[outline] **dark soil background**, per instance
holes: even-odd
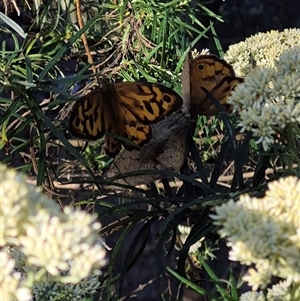
[[[229,45],[242,41],[246,38],[259,32],[264,32],[272,30],[278,30],[280,31],[286,28],[300,28],[300,3],[296,0],[279,0],[275,1],[269,0],[226,0],[224,1],[218,0],[206,5],[205,3],[202,3],[217,14],[222,16],[224,23],[216,23],[215,28],[222,45],[225,51],[227,50]],[[215,52],[214,44],[212,40],[209,41],[202,39],[199,44],[203,48],[209,48],[211,52]]]

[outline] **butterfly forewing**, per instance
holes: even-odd
[[[207,115],[215,115],[219,113],[205,93],[201,88],[202,87],[206,88],[223,106],[226,111],[230,110],[230,106],[226,104],[227,98],[238,83],[244,81],[240,78],[236,77],[232,66],[227,63],[223,60],[213,55],[201,55],[191,62],[191,113],[194,117],[198,114]]]
[[[232,111],[232,106],[227,103],[227,98],[239,83],[243,82],[243,80],[242,79],[237,77],[227,76],[216,86],[210,91],[210,92],[217,101],[224,107],[225,111],[229,112]],[[206,97],[203,101],[203,103],[202,110],[205,111],[205,115],[215,115],[216,113],[216,108],[207,95]]]
[[[214,77],[218,84],[224,76],[235,76],[234,70],[233,70],[232,66],[227,63],[223,60],[215,56],[210,57],[208,60],[210,68],[210,72],[214,74],[213,75]]]
[[[152,135],[150,126],[147,124],[142,124],[132,113],[130,109],[129,109],[121,103],[119,107],[120,117],[121,115],[122,121],[121,119],[123,126],[124,124],[124,133],[123,137],[130,141],[123,143],[124,147],[129,150],[134,149],[134,145],[141,147],[145,144],[150,140]],[[121,98],[122,99],[125,97]]]
[[[170,89],[164,86],[159,84],[145,83],[119,83],[115,85],[115,88],[120,97],[122,106],[123,106],[133,114],[135,118],[143,124],[149,124],[157,122],[161,120],[165,117],[169,115],[180,108],[182,104],[182,99],[177,93]]]

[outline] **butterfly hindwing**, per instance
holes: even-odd
[[[121,144],[120,140],[113,137],[109,135],[106,135],[105,137],[105,141],[104,148],[105,152],[108,156],[113,157],[121,150]]]
[[[69,129],[72,135],[85,139],[92,140],[98,139],[102,137],[105,133],[105,123],[109,123],[104,119],[103,112],[103,99],[101,89],[95,89],[90,93],[79,100],[75,105],[72,112],[70,119]]]
[[[138,120],[134,119],[131,120],[127,119],[125,125],[125,135],[128,140],[129,140],[134,144],[128,143],[124,144],[124,147],[128,150],[134,149],[135,148],[133,144],[137,145],[141,147],[147,143],[148,143],[152,136],[152,131],[150,126],[145,124],[140,123]]]

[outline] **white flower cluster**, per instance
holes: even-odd
[[[26,234],[24,226],[30,223],[30,220],[35,218],[35,215],[42,209],[47,211],[50,216],[60,216],[60,210],[58,206],[44,195],[38,192],[37,188],[31,185],[26,184],[25,178],[20,174],[12,170],[8,170],[5,166],[0,165],[0,200],[1,204],[0,211],[0,223],[1,227],[0,236],[0,240],[1,246],[10,245],[18,246],[20,243],[18,237]]]
[[[256,269],[250,268],[247,275],[242,278],[250,284],[255,291],[258,287],[264,288],[270,283],[272,275],[286,280],[289,284],[294,283],[300,284],[300,180],[295,177],[288,177],[269,183],[265,197],[261,198],[252,198],[248,195],[242,195],[237,203],[232,200],[216,208],[217,215],[212,216],[216,225],[223,226],[219,231],[220,237],[227,237],[231,250],[229,255],[231,260],[240,262],[249,266],[254,264]]]
[[[0,245],[6,253],[1,258],[1,268],[7,267],[6,274],[10,275],[12,284],[7,287],[7,276],[0,280],[0,284],[2,291],[7,292],[3,300],[21,300],[17,294],[16,288],[26,286],[27,288],[38,287],[40,282],[45,286],[45,276],[51,284],[54,282],[66,284],[65,289],[72,284],[72,287],[79,282],[85,283],[94,288],[98,286],[98,282],[95,276],[100,274],[100,270],[105,264],[105,249],[98,233],[101,226],[94,215],[66,206],[63,213],[55,202],[50,200],[34,187],[26,183],[25,177],[1,165],[0,166],[0,222],[1,230]],[[35,296],[36,300],[41,300]]]
[[[259,138],[257,143],[262,143],[264,150],[268,150],[278,137],[289,142],[291,137],[299,134],[298,124],[300,123],[300,47],[296,46],[280,56],[279,60],[274,62],[274,68],[267,68],[261,69],[257,68],[245,77],[245,82],[237,86],[228,99],[228,103],[232,104],[234,108],[234,112],[238,113],[240,117],[240,126],[242,126],[242,131],[252,131],[255,136]]]
[[[255,67],[262,68],[271,68],[275,67],[275,61],[277,61],[280,55],[294,46],[300,46],[300,29],[295,28],[293,29],[286,29],[280,32],[275,30],[264,33],[259,33],[248,38],[244,41],[230,46],[227,52],[225,53],[224,58],[228,63],[232,64],[237,76],[244,77]]]
[[[264,294],[262,291],[256,292],[253,291],[247,292],[241,295],[239,301],[292,301],[298,301],[300,297],[299,293],[300,293],[299,289],[298,287],[298,292],[292,292],[290,291],[290,287],[287,281],[282,281],[277,284],[272,286],[272,287],[267,289],[267,291],[266,298]]]
[[[251,292],[247,292],[241,295],[241,298],[240,296],[239,301],[266,301],[265,297],[262,292],[258,292],[250,291]]]
[[[32,295],[30,289],[26,287],[21,284],[21,273],[15,271],[15,259],[11,258],[7,249],[2,249],[0,252],[0,267],[1,271],[0,276],[0,292],[1,300],[5,300],[9,301],[11,300],[28,301],[32,299]]]

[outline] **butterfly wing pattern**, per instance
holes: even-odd
[[[162,85],[149,83],[135,82],[125,82],[112,85],[107,83],[102,89],[98,88],[94,90],[89,94],[83,97],[76,103],[71,115],[69,128],[72,135],[85,139],[92,140],[98,139],[105,135],[105,151],[110,156],[114,156],[119,152],[122,143],[127,150],[133,149],[137,146],[141,147],[149,141],[152,135],[150,124],[156,123],[180,108],[182,104],[182,99],[176,92]]]
[[[200,55],[200,56],[191,61],[191,99],[191,114],[196,115],[200,114],[209,116],[218,114],[217,110],[205,93],[201,88],[202,87],[206,88],[219,102],[223,106],[226,111],[230,111],[231,107],[227,103],[227,98],[238,83],[244,82],[242,78],[236,77],[232,66],[216,56],[212,55]]]

